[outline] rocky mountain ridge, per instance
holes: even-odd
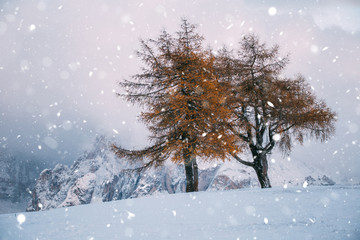
[[[109,148],[109,144],[105,138],[98,138],[95,143],[93,149],[80,158],[70,167],[59,164],[52,169],[45,169],[41,173],[32,192],[32,198],[26,211],[34,211],[99,202],[141,197],[146,195],[179,193],[185,191],[185,182],[184,167],[181,165],[176,165],[170,162],[156,169],[150,169],[145,172],[141,173],[134,171],[123,171],[132,167],[127,162],[115,157],[113,152]],[[203,163],[199,162],[199,191],[210,191],[236,189],[254,187],[260,186],[253,171],[235,162],[227,162],[215,164]],[[300,176],[294,181],[287,181],[287,183],[295,184],[301,184],[306,180],[309,184],[322,185],[322,180],[309,176],[308,180]],[[285,171],[287,170],[276,166],[272,166],[272,171],[279,174],[279,171]],[[282,184],[281,180],[275,177],[273,182],[277,184]],[[324,184],[334,184],[332,181]]]

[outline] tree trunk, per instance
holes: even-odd
[[[193,192],[195,191],[194,187],[194,183],[193,172],[192,165],[185,165],[186,182],[186,192]]]
[[[270,180],[268,176],[268,165],[266,153],[262,153],[260,154],[256,154],[254,157],[254,165],[253,167],[257,175],[261,188],[271,188],[271,185]]]
[[[198,190],[199,179],[198,178],[198,166],[196,162],[196,158],[194,158],[193,161],[193,165],[194,181],[194,191],[197,192]]]
[[[184,152],[184,163],[185,167],[186,183],[186,192],[197,192],[198,190],[198,166],[196,162],[196,156],[188,149],[187,148]]]
[[[189,149],[186,149],[184,152],[184,163],[185,167],[186,183],[186,192],[191,192],[198,191],[198,169],[196,161],[196,156],[189,151]]]

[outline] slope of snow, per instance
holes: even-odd
[[[212,192],[186,193],[171,195],[167,194],[154,196],[63,208],[46,211],[0,215],[0,239],[4,240],[65,239],[69,240],[129,239],[212,239],[231,240],[246,239],[350,239],[360,239],[360,186],[339,186],[317,187],[313,186],[305,188],[301,187],[262,189],[248,189]]]

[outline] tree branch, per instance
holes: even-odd
[[[245,161],[240,158],[235,154],[231,153],[232,157],[234,158],[239,162],[247,166],[254,167],[254,163],[253,162],[249,162]]]

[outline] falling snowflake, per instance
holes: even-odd
[[[267,100],[267,104],[271,107],[274,107],[274,104],[272,102],[268,101]]]
[[[323,48],[322,51],[326,51],[329,47],[328,48],[327,46]]]
[[[225,29],[227,30],[231,29],[234,25],[235,24],[231,24]]]
[[[29,31],[34,31],[36,28],[37,27],[33,24],[32,23],[29,27]]]
[[[127,211],[128,215],[127,219],[128,218],[130,220],[135,217],[135,214],[131,212]]]

